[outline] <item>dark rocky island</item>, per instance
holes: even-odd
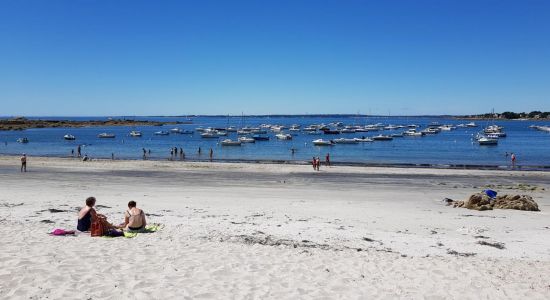
[[[99,120],[78,121],[70,120],[44,120],[20,118],[15,118],[11,119],[0,119],[0,130],[23,130],[33,128],[44,128],[67,127],[71,128],[86,127],[115,126],[158,126],[174,124],[184,124],[181,122],[164,122],[141,120],[112,119],[103,121]]]

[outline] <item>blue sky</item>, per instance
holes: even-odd
[[[550,1],[454,1],[450,0],[416,1],[192,1],[44,1],[0,0],[0,115],[125,115],[238,114],[367,113],[387,115],[442,114],[461,114],[511,110],[515,111],[550,110]]]

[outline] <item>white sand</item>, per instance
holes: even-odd
[[[0,156],[0,299],[51,299],[126,298],[149,299],[177,298],[244,299],[372,299],[380,298],[429,299],[550,299],[550,173],[463,170],[333,167],[314,172],[310,166],[126,161],[97,161],[85,163],[69,159],[29,158],[29,173],[20,174],[16,157]],[[98,204],[110,207],[97,209],[115,223],[121,222],[127,201],[134,200],[149,214],[149,221],[166,224],[160,232],[140,235],[134,239],[116,238],[92,238],[87,234],[70,237],[55,237],[45,234],[55,228],[75,229],[76,211],[88,196],[97,196]],[[536,191],[496,188],[500,193],[529,194],[538,202],[541,212],[527,212],[500,210],[479,212],[445,206],[442,198],[464,199],[487,184],[499,184],[510,187],[523,182],[537,187]],[[504,244],[504,250],[478,244],[479,241]],[[68,211],[56,213],[46,211],[52,208]]]

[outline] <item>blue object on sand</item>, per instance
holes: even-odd
[[[493,190],[484,190],[485,194],[491,198],[495,198],[497,196],[497,192]]]

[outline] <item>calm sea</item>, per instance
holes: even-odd
[[[187,159],[196,160],[207,160],[210,147],[214,152],[214,160],[266,160],[309,161],[313,155],[323,158],[329,152],[333,162],[379,164],[479,165],[509,166],[509,158],[504,154],[514,152],[517,156],[517,166],[550,166],[550,134],[529,128],[530,125],[550,125],[531,121],[477,121],[479,128],[460,128],[422,137],[402,137],[387,141],[353,144],[342,144],[321,147],[312,145],[312,141],[319,138],[330,139],[338,138],[369,137],[382,133],[387,134],[400,132],[404,129],[375,132],[348,133],[337,135],[308,135],[301,132],[293,132],[293,140],[277,140],[274,132],[268,132],[269,141],[261,141],[236,147],[221,146],[219,142],[226,137],[218,139],[203,139],[197,131],[191,135],[181,134],[171,134],[167,136],[156,136],[154,132],[178,127],[185,130],[193,130],[198,127],[258,126],[262,124],[273,124],[289,126],[297,124],[303,127],[312,124],[342,122],[346,125],[389,124],[399,125],[418,124],[422,130],[432,122],[456,125],[467,121],[436,117],[349,117],[191,117],[193,124],[186,125],[155,127],[142,126],[134,127],[49,128],[20,131],[0,131],[0,154],[17,154],[26,153],[32,156],[69,156],[72,149],[76,149],[77,145],[82,145],[82,153],[94,158],[110,158],[112,153],[118,159],[142,159],[142,148],[151,149],[151,159],[169,159],[171,147],[183,148]],[[504,127],[508,137],[501,138],[497,146],[481,146],[472,141],[472,136],[488,124],[496,124]],[[163,121],[185,121],[187,118],[153,117],[131,119]],[[116,139],[98,139],[97,135],[103,132],[115,133]],[[140,130],[144,135],[140,138],[129,137],[130,130]],[[77,138],[73,141],[63,140],[64,134],[72,134]],[[30,143],[24,144],[15,141],[22,137],[27,137]],[[76,120],[107,119],[106,117],[98,118],[86,118],[69,118]],[[229,138],[236,139],[237,133],[229,133]],[[201,155],[197,154],[199,147],[203,150]],[[68,119],[66,118],[47,118],[51,119]]]

